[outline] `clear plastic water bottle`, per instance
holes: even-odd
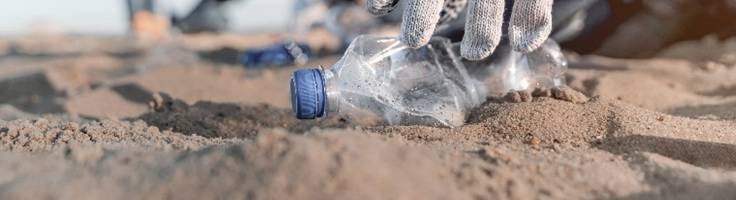
[[[558,57],[547,53],[546,46],[533,53],[524,55],[513,52],[509,52],[500,59],[493,59],[500,62],[473,63],[476,68],[469,72],[456,54],[449,40],[442,38],[434,38],[423,48],[413,49],[402,44],[395,38],[360,36],[353,41],[343,57],[330,68],[304,69],[296,71],[291,80],[292,109],[298,119],[310,119],[321,118],[331,115],[340,115],[360,124],[417,125],[443,126],[452,127],[463,125],[468,111],[482,103],[488,95],[495,95],[495,91],[528,89],[537,85],[554,86],[555,78],[551,74],[557,74],[559,70],[553,65],[536,65],[541,62],[547,64]]]
[[[334,114],[345,114],[353,120],[364,123],[385,122],[391,125],[402,124],[416,124],[440,126],[458,126],[464,123],[466,110],[480,104],[483,97],[479,97],[465,68],[451,49],[451,44],[448,39],[434,38],[427,46],[417,49],[412,49],[400,43],[397,39],[381,37],[359,36],[352,43],[344,55],[331,69],[306,69],[296,71],[291,81],[292,107],[299,119],[312,119]]]

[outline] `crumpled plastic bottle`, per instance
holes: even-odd
[[[543,45],[533,52],[526,54],[514,51],[507,43],[501,44],[496,50],[493,55],[486,59],[479,61],[471,61],[463,60],[463,64],[468,68],[470,73],[475,80],[480,82],[478,91],[485,92],[480,96],[495,97],[499,97],[504,95],[511,91],[518,91],[536,89],[550,89],[565,86],[565,73],[567,70],[568,63],[559,46],[554,40],[549,39]]]
[[[526,55],[511,51],[504,56],[498,57],[492,62],[473,63],[475,68],[470,73],[457,54],[449,40],[444,38],[434,38],[426,46],[416,49],[409,48],[395,38],[367,36],[359,36],[351,44],[342,58],[330,68],[302,69],[295,72],[291,80],[292,109],[298,119],[310,119],[323,118],[329,115],[339,115],[359,124],[420,125],[455,127],[463,125],[469,110],[478,106],[490,95],[496,95],[513,90],[521,90],[533,87],[554,87],[564,83],[559,79],[565,71],[566,63],[554,42],[548,42],[541,49]]]

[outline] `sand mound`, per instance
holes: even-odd
[[[208,36],[198,36],[178,45],[141,49],[133,44],[117,46],[120,41],[97,45],[106,40],[86,40],[82,47],[75,49],[44,49],[49,41],[72,42],[56,38],[34,41],[9,42],[11,52],[0,60],[0,87],[8,89],[0,97],[0,118],[12,120],[0,122],[0,198],[7,199],[403,199],[728,199],[736,195],[731,190],[736,183],[736,130],[734,105],[736,101],[736,69],[729,60],[732,53],[696,55],[695,61],[670,59],[626,60],[588,56],[571,59],[569,85],[592,98],[571,91],[515,92],[502,99],[492,99],[470,113],[466,125],[452,129],[420,126],[362,126],[338,117],[317,121],[299,121],[293,118],[288,106],[288,77],[296,67],[250,71],[226,64],[217,64],[191,57],[197,52],[186,48],[209,50],[221,47],[202,43]],[[670,57],[687,58],[688,44],[666,53]],[[330,64],[335,58],[326,58],[309,65]],[[232,37],[215,43],[222,45],[237,40]],[[730,51],[731,47],[724,46],[715,50]]]
[[[353,132],[319,133],[308,137],[287,135],[279,130],[259,137],[251,143],[224,147],[212,147],[192,152],[188,151],[176,153],[148,152],[144,154],[121,151],[104,151],[97,161],[84,163],[59,157],[34,157],[26,161],[34,168],[13,168],[8,162],[0,163],[0,168],[5,169],[0,174],[11,175],[16,177],[3,182],[7,190],[0,190],[0,198],[73,198],[81,195],[89,199],[102,198],[120,199],[125,198],[145,199],[158,198],[189,199],[347,199],[353,198],[362,199],[412,198],[431,199],[465,199],[454,179],[450,170],[440,164],[437,155],[423,148],[407,148],[394,141],[385,141],[377,137]],[[18,159],[15,155],[0,154],[6,160]],[[26,192],[30,190],[38,191],[30,193]],[[88,190],[89,186],[97,189]]]
[[[677,193],[672,187],[696,184],[690,180],[698,180],[714,187],[691,187],[688,194],[726,187],[736,178],[716,177],[721,174],[700,167],[727,169],[733,166],[733,159],[721,156],[707,156],[706,152],[720,152],[714,155],[732,154],[734,141],[728,133],[734,128],[732,123],[697,120],[670,116],[620,103],[599,99],[579,104],[548,98],[537,98],[527,103],[487,103],[473,113],[469,124],[461,128],[451,129],[424,127],[372,127],[375,133],[346,130],[325,131],[313,128],[302,136],[273,131],[271,127],[293,128],[297,123],[267,123],[257,116],[289,112],[282,109],[271,109],[204,102],[188,106],[180,101],[166,101],[151,114],[162,118],[171,117],[176,121],[203,121],[221,126],[214,134],[233,134],[246,129],[258,134],[246,136],[254,139],[241,144],[213,147],[192,151],[201,145],[222,144],[219,140],[168,132],[161,133],[142,122],[133,123],[110,121],[83,124],[74,134],[73,140],[60,153],[27,157],[20,154],[0,154],[7,162],[0,164],[7,174],[12,174],[0,196],[9,198],[71,197],[81,195],[92,198],[253,198],[258,199],[291,198],[311,199],[342,198],[381,199],[392,197],[458,199],[539,199],[642,198]],[[8,129],[7,136],[19,146],[10,146],[20,151],[53,150],[51,144],[60,143],[52,133],[63,131],[65,126],[43,121],[34,123],[27,121],[23,129]],[[46,145],[22,145],[23,138],[34,137],[34,131],[44,136],[36,139]],[[240,129],[227,126],[228,119],[253,126]],[[641,152],[655,152],[655,158],[640,159]],[[712,197],[724,197],[729,191],[713,191]],[[667,169],[668,163],[679,163],[681,170]],[[33,167],[15,168],[10,166],[20,162]],[[74,144],[86,142],[103,145],[98,147]],[[19,132],[31,132],[23,137],[14,137]],[[216,118],[218,112],[225,112],[227,117]],[[124,149],[114,147],[121,144],[132,144]],[[100,192],[88,192],[89,187],[98,188]],[[732,142],[718,145],[711,140]],[[182,147],[182,143],[193,144],[197,147]],[[171,149],[175,151],[161,152],[153,149]],[[181,130],[198,130],[184,125]],[[172,141],[157,144],[153,141]],[[62,187],[54,182],[63,181]]]

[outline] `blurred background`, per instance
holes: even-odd
[[[403,3],[390,15],[377,17],[365,12],[363,0],[67,0],[4,1],[0,10],[0,42],[0,109],[1,119],[50,114],[62,114],[92,118],[120,118],[137,116],[147,111],[155,93],[164,92],[191,103],[203,100],[218,102],[265,103],[282,108],[289,108],[288,77],[298,67],[330,66],[339,58],[352,39],[361,34],[398,35]],[[736,0],[666,0],[656,1],[634,0],[555,0],[552,38],[560,43],[572,61],[579,56],[591,55],[619,58],[645,58],[660,57],[692,60],[708,67],[736,65],[736,22]],[[454,15],[445,13],[436,35],[459,41],[463,33],[464,12],[460,10]]]
[[[299,121],[292,114],[290,92],[291,76],[296,69],[335,65],[353,38],[361,34],[397,35],[402,8],[387,16],[377,17],[365,12],[363,0],[0,0],[0,199],[345,199],[472,199],[736,199],[736,179],[736,0],[555,0],[552,38],[560,43],[567,64],[537,71],[564,73],[565,90],[510,91],[501,102],[494,99],[470,111],[466,126],[452,129],[417,126],[361,126],[339,115],[319,121]],[[437,34],[458,41],[463,35],[464,12],[448,10]],[[411,87],[410,93],[427,94],[432,88]],[[394,76],[411,79],[425,74],[390,73]],[[423,84],[469,89],[449,82]],[[461,112],[441,112],[459,120]],[[479,65],[474,69],[492,69],[493,65]],[[442,55],[443,61],[461,58]],[[458,94],[441,89],[437,93]]]
[[[6,1],[0,8],[0,18],[5,19],[0,25],[0,35],[20,35],[42,31],[75,34],[104,35],[123,35],[128,33],[128,15],[125,0],[71,0],[67,1],[47,0],[29,0],[25,1]],[[226,9],[227,13],[230,17],[232,30],[240,32],[271,32],[285,30],[290,16],[289,13],[293,0],[241,0],[232,2]],[[183,16],[192,11],[200,0],[159,0],[156,8],[158,12],[171,14],[177,16]]]

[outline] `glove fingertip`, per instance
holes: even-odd
[[[429,41],[434,33],[440,16],[440,13],[443,7],[443,2],[434,0],[413,0],[408,3],[407,8],[404,12],[401,27],[400,40],[406,45],[413,48],[417,48],[426,45]]]
[[[511,42],[511,45],[514,51],[525,53],[529,53],[540,47],[543,42],[537,42],[533,41],[531,42]]]
[[[552,28],[547,25],[543,25],[535,28],[524,28],[512,27],[509,31],[509,38],[512,48],[516,51],[524,53],[528,53],[533,51],[542,46],[549,36]]]
[[[418,48],[423,46],[427,44],[431,38],[431,31],[430,34],[424,33],[417,34],[409,33],[402,33],[399,38],[402,43],[412,48]]]
[[[460,52],[462,57],[473,61],[481,60],[491,55],[491,53],[495,50],[494,46],[481,45],[483,46],[475,45],[476,43],[471,41],[465,40],[461,43],[461,52]]]
[[[509,30],[509,37],[512,48],[516,51],[525,53],[532,52],[543,44],[549,36],[552,30],[552,0],[521,0],[514,3]]]
[[[504,0],[475,0],[468,3],[468,16],[466,20],[465,32],[461,46],[461,56],[469,60],[480,60],[490,56],[498,45],[502,35],[503,16],[504,8]]]

